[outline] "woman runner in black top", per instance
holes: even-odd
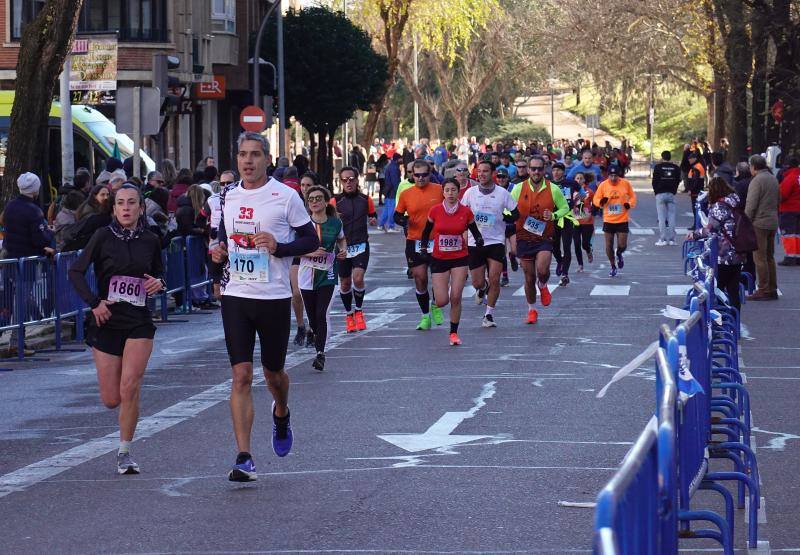
[[[154,295],[164,289],[160,242],[157,236],[146,228],[144,217],[144,199],[138,188],[131,184],[124,184],[112,198],[114,216],[111,225],[96,231],[69,271],[69,278],[79,295],[92,308],[85,341],[91,346],[97,371],[101,399],[109,409],[119,406],[120,444],[117,459],[117,473],[122,474],[138,474],[140,468],[130,457],[130,447],[138,420],[141,383],[152,349],[155,330],[146,301],[148,296]],[[97,293],[92,291],[84,275],[92,263],[97,280]]]

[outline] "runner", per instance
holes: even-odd
[[[342,222],[347,243],[347,251],[337,264],[338,268],[340,296],[347,314],[346,319],[346,329],[348,333],[367,329],[363,313],[363,304],[366,288],[364,279],[369,260],[369,248],[368,225],[373,226],[377,225],[377,214],[371,197],[360,192],[358,182],[358,170],[351,167],[345,167],[340,170],[339,177],[343,187],[343,193],[335,196],[330,203],[337,208]],[[355,299],[355,310],[353,310],[353,299]]]
[[[472,210],[478,228],[482,233],[484,245],[479,247],[474,239],[469,239],[469,266],[477,304],[481,304],[485,298],[487,305],[481,327],[496,327],[493,317],[493,312],[500,294],[501,278],[505,256],[506,224],[515,222],[519,215],[516,202],[502,185],[496,185],[492,180],[493,169],[490,161],[480,161],[478,165],[477,175],[479,180],[479,186],[470,188],[460,202]],[[486,276],[487,268],[489,278],[487,283]]]
[[[556,275],[560,277],[560,286],[567,286],[570,281],[568,276],[572,258],[571,254],[575,221],[571,213],[573,206],[572,197],[579,187],[575,181],[568,181],[564,179],[565,167],[563,163],[557,161],[551,168],[552,178],[551,184],[559,186],[566,201],[571,212],[563,218],[555,228],[553,254],[556,260]]]
[[[405,252],[408,265],[416,286],[416,297],[423,315],[417,327],[418,330],[430,330],[432,320],[437,325],[444,323],[441,309],[432,303],[428,289],[428,267],[430,263],[430,256],[421,250],[422,232],[427,222],[429,210],[443,200],[442,186],[430,182],[431,166],[427,160],[416,160],[412,165],[412,175],[416,185],[404,190],[400,195],[394,216],[394,222],[407,228]],[[433,250],[429,244],[427,251]]]
[[[159,237],[146,229],[144,217],[144,198],[133,184],[125,184],[112,196],[113,219],[110,225],[96,231],[69,270],[69,280],[85,303],[92,309],[85,341],[91,348],[97,372],[101,400],[107,408],[119,408],[120,439],[117,457],[117,474],[139,474],[139,465],[131,457],[130,450],[138,420],[141,385],[145,370],[152,351],[155,329],[146,299],[165,289]],[[97,287],[97,295],[89,286],[84,273],[93,264]]]
[[[443,185],[444,201],[432,207],[429,212],[426,224],[421,237],[421,253],[428,254],[428,241],[433,237],[432,257],[430,262],[436,305],[440,308],[450,303],[450,328],[449,341],[451,346],[462,345],[457,333],[460,320],[463,290],[466,279],[469,260],[468,252],[462,237],[468,228],[477,249],[483,247],[483,239],[470,208],[459,203],[460,183],[454,178],[447,178]]]
[[[630,181],[620,177],[622,170],[617,164],[608,166],[608,179],[600,183],[594,195],[593,202],[594,206],[603,208],[603,229],[605,236],[605,250],[611,266],[609,277],[615,277],[624,266],[623,254],[627,246],[629,211],[636,205],[636,196]],[[615,261],[614,241],[616,235],[617,240],[616,259]]]
[[[503,189],[508,190],[510,187],[511,177],[506,167],[500,165],[495,171],[495,183]],[[507,258],[504,253],[502,262],[502,266],[500,280],[500,287],[507,287],[510,282],[508,275],[508,263]],[[479,180],[481,175],[478,172]],[[514,164],[508,163],[513,167]]]
[[[538,156],[529,158],[528,165],[531,178],[517,185],[512,192],[512,197],[516,200],[520,216],[516,222],[516,254],[520,261],[525,277],[525,294],[528,305],[527,324],[537,323],[538,313],[534,307],[536,300],[536,286],[538,286],[543,306],[550,306],[552,296],[547,285],[550,275],[555,223],[569,212],[569,208],[559,187],[548,182],[543,176],[545,168],[544,159]]]
[[[594,194],[587,184],[584,172],[576,172],[574,179],[579,188],[573,197],[573,216],[576,220],[578,224],[573,231],[573,241],[579,273],[584,271],[583,255],[582,251],[586,252],[589,264],[593,262],[592,240],[594,233],[594,218],[592,212],[592,200]]]
[[[272,411],[272,447],[277,456],[286,456],[291,449],[293,440],[288,403],[289,379],[284,367],[290,329],[292,294],[289,275],[291,258],[313,252],[320,246],[319,238],[301,199],[293,189],[266,177],[268,144],[265,138],[257,133],[246,132],[239,135],[237,159],[241,181],[223,196],[220,229],[220,245],[212,252],[215,263],[227,262],[223,276],[222,318],[226,344],[232,368],[231,410],[234,432],[239,453],[228,477],[230,481],[251,481],[257,478],[255,465],[249,450],[254,413],[251,388],[253,377],[253,353],[256,335],[259,339],[264,375],[273,398]]]
[[[327,188],[314,186],[307,191],[307,198],[312,221],[320,241],[320,247],[312,253],[301,257],[298,280],[306,312],[309,317],[309,325],[314,338],[314,345],[317,353],[312,365],[316,370],[323,371],[325,363],[325,347],[328,336],[330,308],[336,283],[336,271],[337,259],[343,259],[347,251],[347,247],[342,221],[337,216],[336,208],[329,203],[331,196]],[[353,181],[341,181],[345,188]],[[357,180],[357,173],[351,168],[353,175]],[[351,176],[345,175],[345,180],[349,180]],[[348,172],[340,171],[340,179],[342,174]]]
[[[293,257],[290,269],[290,280],[292,291],[292,309],[294,313],[297,325],[297,330],[293,343],[300,347],[310,347],[314,345],[314,337],[313,332],[306,328],[304,318],[304,305],[298,281],[298,274],[300,262],[300,257]],[[301,177],[300,184],[301,195],[306,203],[307,192],[312,186],[319,185],[320,181],[318,176],[315,172],[308,171]]]

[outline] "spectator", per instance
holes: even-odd
[[[69,226],[77,222],[77,212],[85,199],[83,194],[78,191],[72,190],[66,194],[62,200],[61,207],[55,218],[53,230],[55,234],[56,248],[57,251],[62,251],[64,246],[63,231]]]
[[[150,192],[155,189],[164,187],[165,183],[165,180],[161,172],[157,171],[150,171],[147,176],[146,184],[143,191],[145,195],[149,195]]]
[[[393,218],[397,189],[400,182],[400,172],[399,163],[402,159],[401,154],[395,153],[390,161],[386,166],[384,170],[384,186],[385,204],[380,216],[378,224],[380,229],[386,232],[395,232],[395,227]]]
[[[379,184],[379,189],[378,193],[379,199],[379,206],[384,205],[383,199],[386,194],[385,192],[386,188],[385,171],[390,162],[390,160],[386,154],[381,154],[376,163],[377,176]]]
[[[288,166],[284,171],[282,180],[283,184],[288,186],[295,190],[302,198],[299,181],[298,170],[295,166]]]
[[[680,167],[671,162],[671,151],[663,151],[661,162],[656,164],[653,171],[652,184],[655,195],[660,238],[654,245],[658,246],[675,245],[675,232],[676,210],[674,197],[677,192],[681,177]]]
[[[775,235],[778,227],[778,214],[780,198],[780,188],[776,178],[772,174],[769,169],[765,157],[758,155],[752,155],[749,160],[750,170],[753,176],[748,189],[748,194],[745,212],[752,222],[758,243],[758,249],[754,254],[757,277],[757,291],[747,299],[755,301],[778,300],[776,264],[774,258]]]
[[[713,176],[716,177],[718,176],[724,178],[727,184],[732,186],[735,172],[733,167],[726,161],[722,152],[713,152],[711,155],[711,160],[714,167],[714,171]]]
[[[193,183],[192,177],[189,173],[189,170],[182,169],[177,176],[176,181],[169,195],[169,199],[167,207],[169,212],[172,213],[176,212],[178,207],[178,199],[187,192],[189,188]]]
[[[102,206],[108,203],[110,192],[107,186],[99,185],[95,185],[91,190],[89,195],[77,211],[76,216],[76,220],[81,220],[91,215],[103,212]]]
[[[110,173],[123,168],[123,161],[115,157],[111,157],[106,160],[105,171],[108,171]]]
[[[303,176],[307,172],[309,168],[309,164],[308,160],[306,156],[302,154],[295,155],[292,165],[296,167],[298,172],[298,175]]]
[[[77,210],[75,223],[65,227],[61,232],[63,243],[63,251],[72,251],[84,248],[96,230],[111,224],[112,204],[110,198],[110,191],[106,186],[96,185],[90,192],[89,196]]]
[[[20,193],[18,197],[10,201],[5,208],[3,219],[5,230],[4,243],[5,257],[10,258],[50,255],[54,253],[54,238],[47,225],[44,214],[37,201],[41,185],[41,181],[37,175],[29,172],[18,176],[17,185]]]
[[[86,199],[92,187],[92,176],[88,169],[84,168],[80,168],[75,172],[74,185],[74,189],[81,192]]]
[[[169,219],[167,206],[169,198],[169,191],[162,187],[158,187],[151,190],[149,195],[145,199],[145,215],[154,222],[158,229],[158,235],[163,238],[167,236],[169,225]]]
[[[163,176],[164,180],[164,186],[169,189],[172,187],[176,180],[177,176],[177,171],[175,165],[173,161],[169,159],[164,159],[161,163],[161,172]]]
[[[110,180],[112,176],[112,173],[104,169],[98,176],[95,181],[95,185],[102,186],[108,186]]]
[[[749,186],[752,176],[748,162],[739,162],[736,167],[736,173],[734,177],[733,186],[740,200],[740,209],[746,212],[746,202]],[[748,251],[746,254],[746,260],[743,266],[742,271],[747,273],[751,276],[755,276],[756,272],[753,252]]]
[[[800,161],[797,157],[793,156],[788,159],[788,167],[784,172],[780,187],[780,198],[779,215],[781,234],[781,238],[785,253],[784,259],[778,264],[784,266],[795,266],[800,265],[800,166]]]
[[[218,176],[218,170],[215,166],[211,165],[212,166],[206,166],[202,172],[203,174],[203,178],[202,183],[210,183],[217,180]]]
[[[350,165],[358,170],[360,176],[364,173],[365,158],[358,145],[354,145],[351,152],[350,157]]]

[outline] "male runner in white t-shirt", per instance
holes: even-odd
[[[496,327],[493,317],[493,311],[500,294],[500,278],[505,257],[505,235],[506,223],[513,223],[518,218],[517,203],[506,189],[496,185],[493,180],[494,166],[488,161],[480,161],[477,167],[478,186],[468,188],[460,202],[471,209],[484,240],[483,247],[477,247],[472,236],[468,236],[469,265],[473,287],[476,289],[476,298],[480,303],[484,297],[487,301],[487,306],[481,327]],[[489,278],[487,286],[486,275],[487,265]]]
[[[251,387],[253,376],[253,354],[256,334],[260,342],[262,364],[268,387],[274,399],[272,410],[273,421],[272,444],[274,452],[281,457],[290,453],[293,439],[288,406],[289,377],[284,368],[290,330],[291,297],[290,268],[292,257],[306,254],[318,249],[319,240],[303,203],[295,190],[266,175],[269,144],[260,134],[245,132],[238,137],[238,170],[243,179],[236,185],[226,190],[221,198],[222,213],[218,235],[220,243],[212,252],[212,259],[217,263],[226,262],[222,282],[222,318],[227,349],[232,367],[231,408],[234,432],[239,452],[235,463],[228,476],[230,481],[251,481],[256,479],[256,470],[250,451],[250,439],[254,415]]]

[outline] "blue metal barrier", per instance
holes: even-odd
[[[161,310],[162,320],[167,321],[167,303],[168,295],[180,293],[183,297],[182,302],[184,309],[188,300],[186,294],[186,266],[184,261],[186,241],[184,237],[175,237],[171,241],[167,248],[162,251],[162,261],[164,266],[166,286],[166,290],[161,294]],[[176,295],[176,299],[181,297]]]
[[[186,267],[186,291],[187,307],[190,312],[192,309],[192,300],[205,300],[209,298],[210,294],[211,280],[208,276],[207,265],[207,253],[208,249],[204,238],[193,236],[186,236],[186,255],[185,259]]]

